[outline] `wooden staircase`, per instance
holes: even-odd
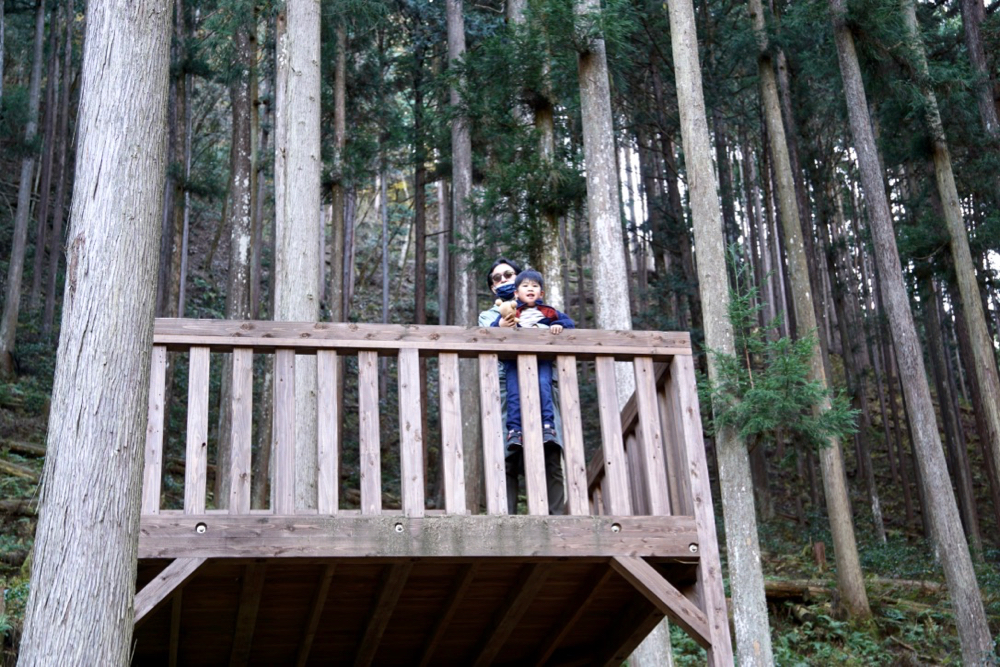
[[[134,663],[144,665],[369,665],[619,665],[665,615],[707,649],[708,664],[731,665],[733,660],[688,334],[567,330],[562,335],[505,329],[347,324],[157,320],[155,331],[139,547]],[[507,516],[498,359],[517,357],[525,428],[526,515]],[[183,510],[163,508],[165,379],[168,359],[188,356],[188,390]],[[537,359],[555,360],[563,425],[567,516],[549,516],[537,391]],[[254,354],[273,356],[273,434],[270,506],[251,509],[251,445],[253,432]],[[225,502],[213,503],[207,489],[210,367],[213,355],[232,371],[230,467],[215,474],[229,476],[231,491]],[[360,509],[342,509],[337,473],[343,452],[338,405],[338,364],[349,355],[358,358]],[[297,507],[295,491],[296,379],[315,372],[318,429],[315,507]],[[444,509],[426,509],[420,359],[437,359]],[[483,504],[472,513],[467,508],[461,420],[477,389],[459,385],[459,363],[478,363],[478,411],[482,420]],[[587,463],[579,394],[579,366],[594,362],[602,444]],[[379,357],[395,358],[399,380],[399,434],[379,433]],[[400,509],[383,508],[382,459],[384,443],[399,443]],[[637,390],[623,410],[618,409],[614,363],[633,365]]]

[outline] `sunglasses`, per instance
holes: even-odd
[[[515,274],[512,270],[507,270],[501,274],[500,272],[496,273],[491,276],[493,284],[497,284],[505,280],[510,280]]]

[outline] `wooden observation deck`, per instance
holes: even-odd
[[[558,337],[541,332],[425,326],[157,320],[155,332],[139,546],[134,663],[144,665],[491,665],[619,665],[665,615],[706,648],[710,665],[730,665],[733,661],[689,339],[686,333],[568,330]],[[183,510],[163,508],[165,372],[169,352],[188,356],[188,391]],[[517,356],[524,418],[527,515],[508,516],[497,360]],[[563,424],[567,516],[548,516],[537,378],[538,357],[554,359]],[[215,471],[233,481],[228,499],[207,503],[210,364],[226,357],[232,373],[231,469]],[[254,355],[273,355],[273,435],[270,507],[251,510]],[[338,360],[356,356],[359,412],[360,509],[341,509],[337,472],[342,449],[338,410]],[[318,430],[315,508],[297,507],[295,469],[296,381],[315,371]],[[420,357],[437,359],[444,509],[426,509]],[[460,359],[477,360],[486,504],[475,513],[467,509],[461,418],[477,395],[458,382]],[[586,459],[577,362],[594,362],[601,442],[589,464]],[[398,434],[379,434],[379,357],[394,357],[398,372]],[[386,444],[399,442],[400,509],[383,509],[382,459]],[[618,409],[614,362],[627,362],[634,368],[636,391],[622,412]],[[316,365],[296,365],[300,354],[313,357]]]

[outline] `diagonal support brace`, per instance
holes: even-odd
[[[203,558],[177,558],[140,591],[136,595],[134,601],[134,623],[137,627],[145,618],[161,606],[175,590],[184,585],[189,578],[196,572],[207,559]]]

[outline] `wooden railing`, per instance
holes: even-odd
[[[312,323],[241,322],[165,319],[156,320],[142,506],[144,515],[173,514],[161,508],[164,437],[165,376],[168,352],[187,353],[189,361],[184,496],[184,515],[205,514],[208,455],[210,354],[231,354],[231,466],[215,474],[230,476],[230,497],[219,503],[227,514],[250,515],[253,354],[274,355],[272,494],[271,507],[251,512],[285,516],[307,513],[330,515],[353,513],[339,508],[337,470],[342,447],[338,425],[337,360],[356,354],[358,369],[360,508],[360,515],[425,516],[422,416],[419,357],[437,357],[439,377],[441,452],[445,514],[467,514],[461,419],[470,393],[459,383],[459,358],[477,359],[486,514],[507,514],[498,359],[516,356],[521,380],[527,510],[530,515],[548,514],[537,379],[538,358],[553,358],[562,417],[568,515],[691,515],[691,469],[703,456],[688,333],[569,330],[558,336],[533,331],[450,327]],[[298,355],[316,356],[317,502],[313,510],[295,506],[295,362]],[[378,359],[381,355],[398,359],[399,394],[401,511],[382,510]],[[586,463],[577,366],[578,361],[594,361],[602,446],[588,469]],[[615,362],[629,362],[634,368],[636,391],[623,412],[618,409]]]

